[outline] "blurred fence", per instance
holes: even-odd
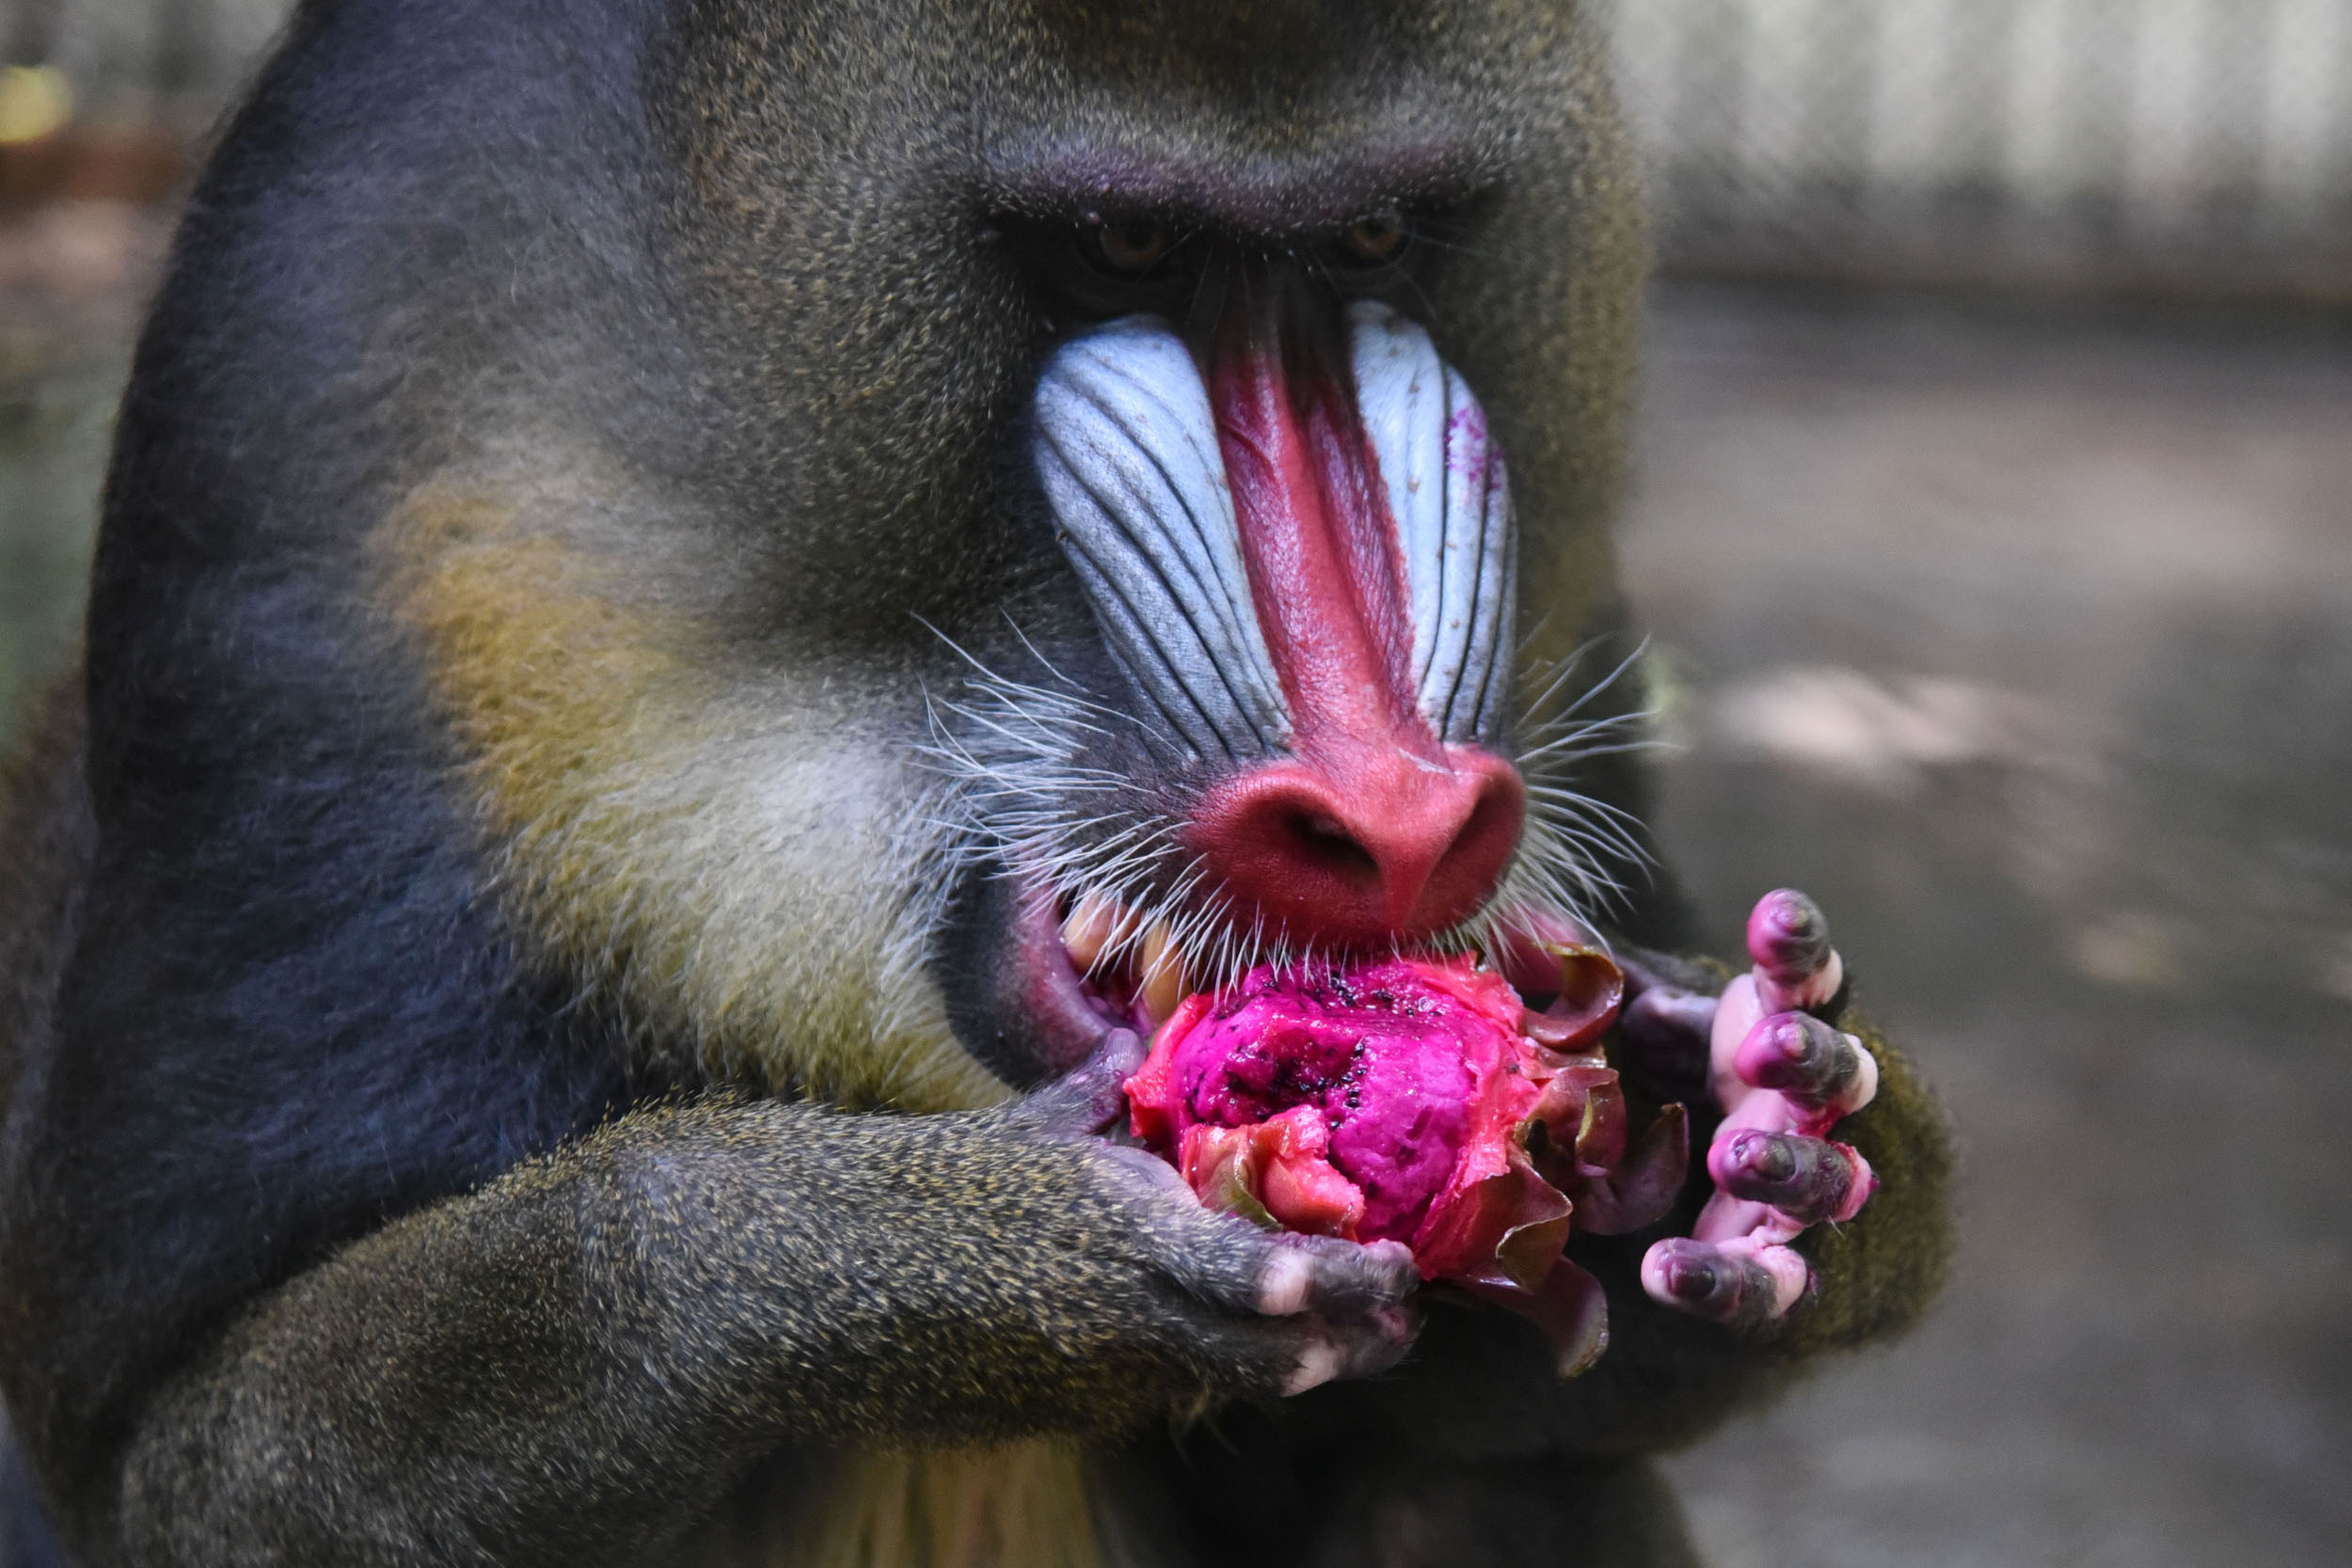
[[[1662,261],[1674,269],[1883,279],[2172,288],[2352,297],[2352,0],[1589,0],[1613,27],[1623,94],[1649,150]],[[0,45],[12,71],[0,84],[0,144],[8,141],[9,89],[65,84],[83,119],[148,116],[200,124],[237,86],[292,0],[0,0]]]
[[[292,0],[0,0],[0,213],[42,207],[57,198],[96,198],[147,204],[183,189],[189,172],[187,151],[235,94],[292,8]]]
[[[115,119],[160,113],[208,118],[234,92],[256,57],[292,8],[291,0],[0,0],[0,47],[9,67],[54,69],[70,85],[76,112],[86,117]]]
[[[1649,150],[1662,261],[1693,270],[2352,295],[2352,0],[1610,0],[1622,92]]]

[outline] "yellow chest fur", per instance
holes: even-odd
[[[845,1454],[698,1543],[687,1560],[699,1568],[1105,1568],[1082,1452],[1073,1442],[1040,1439],[989,1449]]]

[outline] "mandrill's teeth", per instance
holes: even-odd
[[[1061,939],[1073,969],[1083,975],[1093,968],[1120,926],[1120,908],[1114,901],[1097,893],[1088,893],[1081,897],[1061,926]]]
[[[1189,986],[1182,953],[1171,927],[1163,920],[1145,925],[1145,915],[1104,894],[1089,892],[1081,895],[1060,926],[1060,938],[1072,968],[1105,989],[1105,1000],[1120,1010],[1132,1004],[1143,1016],[1137,1022],[1152,1031],[1172,1015]]]
[[[1167,924],[1155,923],[1146,931],[1141,947],[1141,977],[1140,995],[1151,1027],[1154,1030],[1173,1013],[1187,990],[1181,953]]]

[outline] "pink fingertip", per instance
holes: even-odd
[[[1672,1287],[1673,1263],[1676,1248],[1675,1241],[1671,1239],[1654,1243],[1645,1254],[1640,1272],[1643,1288],[1650,1298],[1663,1305],[1677,1306],[1677,1298]]]
[[[1314,1279],[1313,1262],[1305,1253],[1286,1250],[1275,1254],[1260,1280],[1258,1310],[1265,1316],[1289,1316],[1304,1311],[1311,1302]]]
[[[1329,1339],[1316,1338],[1309,1343],[1296,1365],[1285,1382],[1282,1390],[1284,1396],[1295,1396],[1334,1380],[1346,1370],[1347,1357],[1343,1348]]]
[[[1846,1196],[1836,1212],[1829,1216],[1832,1223],[1843,1223],[1855,1217],[1878,1189],[1879,1180],[1866,1158],[1852,1146],[1842,1143],[1832,1144],[1851,1164],[1855,1176]]]
[[[1735,1070],[1744,1082],[1757,1086],[1779,1089],[1793,1087],[1797,1072],[1817,1049],[1809,1037],[1807,1016],[1796,1011],[1781,1011],[1760,1020],[1742,1039],[1734,1057]]]
[[[1744,1165],[1747,1142],[1756,1135],[1753,1130],[1724,1128],[1710,1145],[1707,1157],[1707,1166],[1710,1179],[1719,1189],[1726,1188]]]
[[[1835,1108],[1841,1114],[1850,1114],[1869,1105],[1875,1098],[1879,1084],[1879,1069],[1875,1055],[1856,1037],[1849,1036],[1856,1051],[1858,1070],[1852,1083],[1839,1098],[1840,1101]]]
[[[1803,1257],[1788,1246],[1774,1244],[1757,1248],[1751,1256],[1772,1279],[1775,1293],[1770,1315],[1775,1319],[1785,1316],[1804,1295],[1811,1283],[1811,1271]]]
[[[1804,978],[1820,969],[1828,960],[1830,946],[1827,923],[1817,904],[1804,895],[1791,889],[1778,889],[1763,896],[1753,909],[1745,932],[1749,956],[1761,973],[1785,984]]]

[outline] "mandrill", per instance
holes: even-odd
[[[1912,1073],[1854,1017],[1819,911],[1791,895],[1760,905],[1740,974],[1680,956],[1671,884],[1650,864],[1611,537],[1645,242],[1589,7],[1535,0],[306,0],[195,187],[120,408],[80,669],[39,714],[0,839],[0,1379],[28,1488],[64,1560],[94,1564],[1001,1565],[1684,1563],[1691,1548],[1647,1457],[1780,1386],[1810,1356],[1906,1325],[1933,1293],[1947,1245],[1943,1124]],[[1391,962],[1477,974],[1541,1013],[1565,949],[1608,955],[1629,997],[1600,1050],[1631,1105],[1689,1112],[1656,1217],[1543,1238],[1607,1311],[1607,1346],[1573,1379],[1534,1322],[1422,1275],[1406,1242],[1275,1228],[1209,1202],[1133,1133],[1127,1084],[1172,1011]]]

